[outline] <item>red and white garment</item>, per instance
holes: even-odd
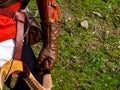
[[[15,44],[15,41],[14,40],[16,36],[16,21],[11,18],[1,15],[0,16],[0,67],[5,63],[10,60],[13,56]],[[10,9],[14,11],[16,11],[20,8],[21,4],[21,1],[13,5],[8,7]]]
[[[5,40],[7,41],[0,42],[0,66],[1,68],[3,64],[4,64],[11,59],[12,59],[14,52],[13,54],[14,51],[15,43],[13,39],[9,39],[11,40]]]

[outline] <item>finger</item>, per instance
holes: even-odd
[[[43,75],[43,71],[39,71],[39,73],[38,73],[40,76]]]
[[[52,69],[54,65],[54,64],[53,60],[49,59],[48,61],[49,69]]]
[[[38,70],[40,68],[41,62],[42,61],[38,61],[36,67]]]
[[[40,68],[40,67],[42,63],[44,58],[42,57],[44,56],[40,56],[37,63],[36,68]]]
[[[43,67],[44,65],[44,70],[47,69],[49,69],[49,64],[47,59],[46,61],[45,59],[44,63]]]

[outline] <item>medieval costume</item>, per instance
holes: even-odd
[[[42,50],[41,50],[37,61],[36,58],[30,46],[31,45],[27,45],[26,42],[23,42],[21,58],[20,59],[27,64],[27,65],[32,73],[33,73],[34,77],[41,83],[42,83],[42,79],[41,72],[43,72],[44,68],[44,61],[46,61],[47,59],[49,67],[47,67],[51,70],[54,66],[55,63],[57,59],[58,49],[58,42],[60,30],[60,18],[58,18],[57,11],[56,5],[57,6],[56,0],[37,0],[37,4],[40,15],[41,21],[41,26],[43,34],[42,36],[43,40],[43,45]],[[2,14],[0,14],[0,68],[4,64],[9,60],[14,59],[15,49],[14,51],[16,40],[17,34],[16,34],[17,32],[16,27],[17,29],[16,22],[13,18],[12,18],[5,16]],[[14,4],[11,4],[5,7],[4,8],[4,3],[8,2],[10,0],[0,0],[0,9],[7,8],[15,12],[19,10],[20,9],[22,5],[24,0],[13,0],[14,2]],[[25,83],[21,78],[19,78],[16,85],[13,89],[14,90],[29,90],[28,86]],[[6,83],[9,88],[9,79]],[[4,11],[3,13],[5,13]]]

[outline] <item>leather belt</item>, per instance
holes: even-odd
[[[16,40],[14,52],[15,54],[14,55],[14,59],[21,60],[22,49],[24,37],[23,38],[24,32],[24,28],[25,18],[25,14],[22,12],[16,12],[15,15],[15,20],[17,20],[17,31]]]

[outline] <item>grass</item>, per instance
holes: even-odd
[[[53,78],[53,82],[56,86],[52,89],[55,90],[120,90],[120,82],[119,84],[120,78],[120,46],[119,48],[120,34],[119,27],[120,27],[119,23],[120,19],[119,14],[120,9],[118,8],[120,2],[117,0],[106,0],[108,1],[102,0],[65,0],[60,2],[61,10],[62,8],[63,19],[62,24],[63,26],[60,38],[59,53],[59,57],[58,62],[56,66],[52,72]],[[84,20],[87,20],[89,24],[89,28],[87,29],[83,28],[80,26],[80,22]],[[93,14],[93,11],[100,13],[102,17]]]
[[[59,44],[59,55],[57,64],[56,64],[54,69],[52,70],[53,88],[52,90],[120,90],[120,82],[119,84],[120,78],[120,10],[119,5],[120,7],[120,1],[118,0],[57,0],[61,8],[62,18],[62,26]],[[89,25],[88,29],[81,27],[80,23],[84,20],[88,21]],[[35,1],[31,1],[29,8],[34,11],[36,8],[34,2]],[[38,54],[39,52],[39,47],[34,47],[33,45],[35,53]],[[102,15],[102,18],[98,15],[92,12],[96,12]]]

